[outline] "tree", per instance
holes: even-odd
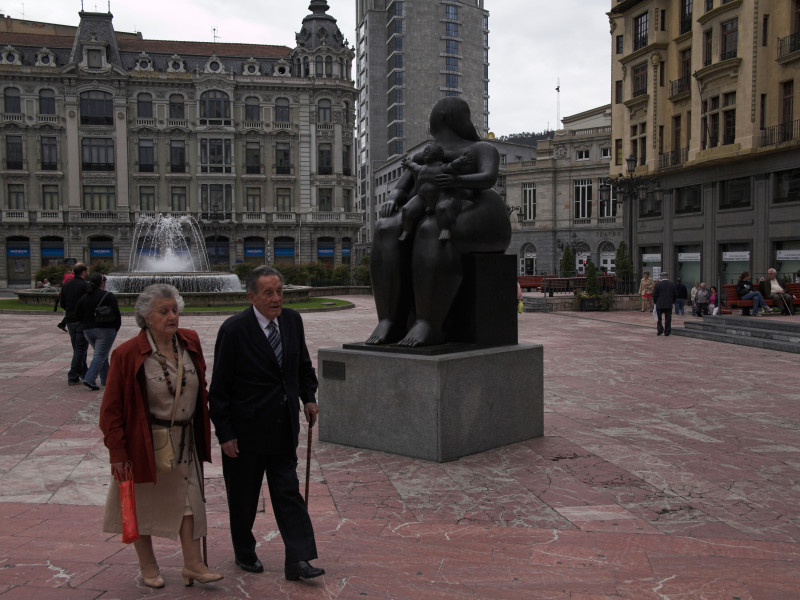
[[[560,263],[560,270],[562,277],[568,277],[575,276],[576,272],[575,258],[571,248],[567,245],[564,249]]]
[[[585,268],[586,274],[586,287],[585,292],[588,296],[593,297],[600,295],[600,286],[597,275],[597,269],[593,262],[589,260]]]
[[[618,281],[621,285],[618,291],[626,292],[632,284],[633,278],[633,267],[627,245],[624,241],[621,241],[616,251],[615,264],[615,273]]]

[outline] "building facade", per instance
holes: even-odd
[[[606,105],[562,119],[563,128],[555,132],[552,139],[540,140],[537,145],[535,159],[508,164],[505,177],[506,200],[512,211],[512,238],[508,253],[517,254],[520,275],[559,274],[561,256],[568,245],[575,256],[577,273],[584,272],[584,261],[589,259],[603,271],[614,272],[616,251],[623,236],[622,214],[613,198],[606,202],[600,200],[599,188],[608,174],[611,161],[611,106]]]
[[[356,0],[358,116],[358,153],[359,201],[368,215],[363,241],[368,247],[374,227],[376,209],[375,173],[394,157],[399,157],[427,138],[430,109],[443,96],[461,96],[470,106],[475,127],[481,135],[488,131],[488,51],[488,14],[482,0]]]
[[[625,202],[633,217],[633,263],[639,271],[655,266],[682,277],[684,281],[704,281],[716,285],[735,282],[742,271],[748,270],[760,277],[772,266],[787,275],[800,269],[800,125],[792,102],[800,82],[800,1],[791,0],[612,0],[609,15],[612,36],[612,87],[613,159],[610,174],[623,172],[627,155],[636,158],[636,174],[656,179],[663,192]]]
[[[364,216],[355,208],[356,190],[354,139],[355,87],[350,75],[354,53],[344,40],[324,0],[311,0],[308,16],[303,19],[296,47],[148,40],[137,34],[115,32],[110,13],[81,12],[78,27],[0,19],[0,91],[3,103],[0,119],[0,212],[1,248],[7,259],[0,262],[0,285],[28,285],[39,267],[71,258],[89,263],[102,259],[125,268],[132,253],[145,250],[131,247],[134,228],[141,215],[189,216],[198,220],[212,264],[230,267],[236,262],[277,263],[318,261],[346,265]]]

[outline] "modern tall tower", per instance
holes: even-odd
[[[374,172],[388,160],[402,154],[428,137],[428,115],[434,103],[444,96],[460,96],[470,105],[475,126],[480,134],[488,132],[488,51],[488,11],[484,10],[484,0],[356,0],[357,45],[358,129],[358,170],[360,203],[367,216],[365,242],[370,242],[378,208],[374,193]]]

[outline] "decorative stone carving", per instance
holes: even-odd
[[[176,72],[186,72],[185,67],[185,62],[178,54],[173,54],[170,58],[167,63],[167,72],[173,73]]]
[[[243,74],[249,76],[257,76],[261,75],[261,69],[260,65],[256,59],[251,56],[248,60],[244,62],[243,67]]]
[[[12,64],[21,65],[21,56],[18,50],[16,50],[10,43],[4,47],[0,56],[0,64],[4,64],[8,65]]]
[[[35,66],[39,67],[52,68],[56,68],[57,66],[56,55],[51,51],[45,47],[44,47],[38,51],[35,56]]]
[[[214,54],[206,61],[204,68],[204,73],[219,74],[225,73],[225,68],[223,62]]]
[[[137,56],[135,62],[134,71],[148,71],[150,72],[154,71],[153,61],[148,54],[143,51]]]
[[[565,145],[557,145],[554,150],[553,154],[556,159],[563,159],[567,158],[568,153],[567,149]]]
[[[273,64],[272,76],[287,77],[291,75],[291,66],[289,62],[283,59],[282,59]]]

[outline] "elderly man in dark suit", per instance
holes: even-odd
[[[317,380],[305,341],[302,319],[296,311],[283,308],[283,276],[273,267],[261,266],[252,271],[246,282],[247,293],[252,306],[225,321],[218,332],[209,400],[211,417],[222,449],[222,463],[228,501],[231,535],[237,565],[245,571],[262,573],[263,567],[255,552],[256,541],[252,533],[263,479],[265,472],[276,521],[285,546],[285,578],[291,580],[321,576],[325,571],[308,563],[317,556],[313,527],[298,486],[296,450],[299,432],[299,402],[302,401],[306,420],[313,427],[318,411],[315,396]]]
[[[671,324],[672,308],[677,296],[676,286],[669,281],[667,273],[662,271],[660,275],[660,281],[654,285],[652,297],[655,304],[655,309],[657,312],[657,336],[663,335],[668,336],[671,334]],[[664,321],[662,326],[662,316]]]

